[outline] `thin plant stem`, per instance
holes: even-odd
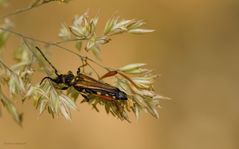
[[[50,2],[54,2],[52,1],[45,1],[41,3],[38,4],[39,0],[36,1],[36,2],[25,8],[17,10],[14,12],[4,15],[0,17],[2,19],[17,15],[24,13],[31,10],[31,9],[36,8],[45,4],[46,4]]]
[[[10,69],[7,65],[0,60],[0,64],[5,68],[11,72],[12,74],[17,75],[14,71]]]
[[[111,71],[114,69],[107,67],[106,67],[92,59],[88,57],[84,56],[81,55],[73,51],[58,44],[56,43],[58,42],[49,42],[42,40],[36,39],[22,34],[18,32],[17,32],[7,29],[0,27],[0,30],[4,30],[3,31],[11,33],[18,36],[19,37],[24,38],[22,39],[27,39],[37,42],[52,46],[54,46],[58,48],[62,49],[79,57],[81,57],[79,58],[83,61],[87,60],[93,63],[94,63],[100,67],[106,70],[107,71]],[[98,77],[98,74],[97,75]]]

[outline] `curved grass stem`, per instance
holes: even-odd
[[[115,69],[104,66],[101,64],[90,58],[86,56],[83,56],[77,53],[70,49],[64,47],[58,44],[60,43],[56,42],[50,42],[34,38],[27,36],[15,31],[11,30],[1,27],[0,26],[0,30],[7,32],[8,32],[17,36],[21,38],[31,40],[35,42],[42,43],[49,46],[53,46],[64,50],[77,56],[81,59],[82,62],[89,61],[93,63],[106,70],[107,71],[111,71]],[[100,75],[96,74],[98,77],[99,79],[99,76]],[[95,69],[94,72],[96,72]],[[92,68],[90,65],[89,66]]]

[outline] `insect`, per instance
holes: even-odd
[[[98,81],[93,78],[81,73],[80,68],[81,67],[79,67],[75,76],[70,70],[67,74],[59,74],[57,70],[52,64],[45,56],[38,46],[36,49],[40,52],[43,57],[49,64],[54,70],[57,77],[56,78],[52,78],[47,76],[42,79],[40,84],[46,79],[48,79],[57,84],[58,88],[62,90],[66,90],[70,87],[74,87],[87,101],[89,100],[87,96],[88,95],[93,95],[101,98],[107,100],[127,100],[127,94],[116,87],[109,85],[109,84]]]

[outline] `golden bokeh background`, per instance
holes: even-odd
[[[81,14],[89,8],[92,17],[100,11],[100,23],[99,28],[103,28],[103,23],[114,14],[118,14],[123,18],[129,19],[133,18],[144,19],[147,23],[145,27],[156,29],[156,32],[141,36],[125,34],[114,38],[112,42],[103,47],[102,54],[103,63],[108,66],[119,67],[129,63],[144,62],[157,73],[161,75],[155,85],[158,92],[173,99],[171,100],[161,100],[160,119],[154,119],[148,114],[142,114],[138,122],[133,118],[131,124],[119,120],[111,116],[106,115],[104,111],[98,113],[94,111],[86,104],[78,104],[80,112],[73,112],[72,121],[67,121],[62,118],[54,119],[46,113],[40,116],[30,101],[18,106],[19,110],[24,112],[24,120],[22,128],[18,126],[4,109],[0,121],[0,149],[40,149],[44,148],[57,149],[148,149],[239,149],[239,142],[239,66],[239,0],[219,0],[215,1],[201,0],[122,0],[118,1],[98,0],[73,0],[68,4],[52,3],[11,18],[15,25],[14,30],[30,36],[48,41],[58,41],[57,35],[62,22],[70,24],[74,14]],[[59,49],[50,49],[51,61],[63,72],[76,69],[80,62],[79,58]],[[3,58],[11,65],[12,49],[18,46],[19,40],[12,36],[3,53]],[[6,14],[29,4],[29,0],[10,1],[10,6],[1,9],[0,14]]]

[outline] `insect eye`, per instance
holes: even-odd
[[[74,78],[74,75],[72,74],[70,74],[65,77],[65,82],[66,84],[70,84]]]

